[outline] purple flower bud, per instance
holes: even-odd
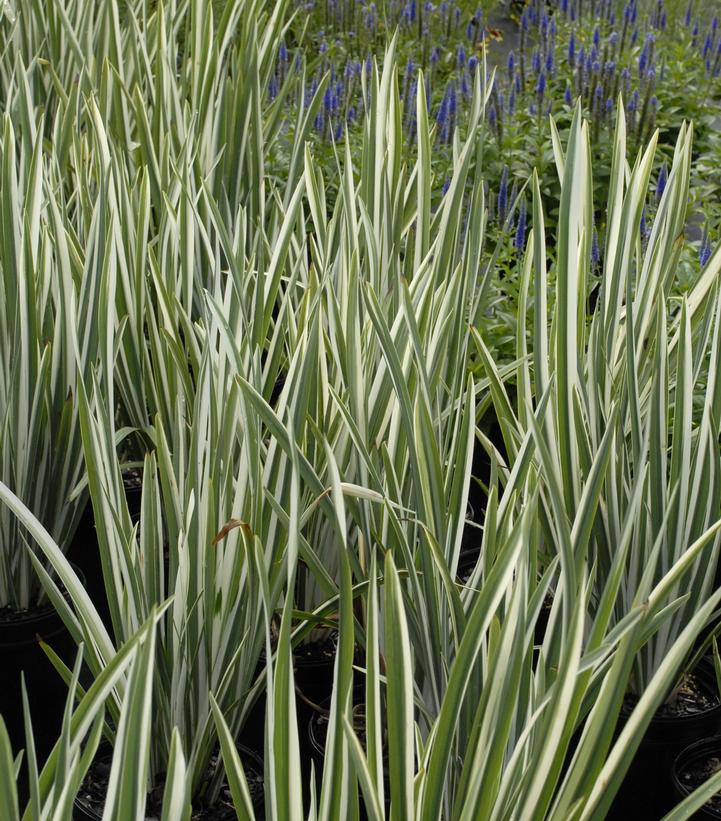
[[[711,257],[712,251],[711,244],[709,239],[707,230],[705,230],[701,245],[699,249],[699,259],[701,268],[705,267]]]
[[[537,75],[541,69],[541,56],[539,50],[535,49],[532,55],[532,67],[533,73]]]
[[[269,99],[274,100],[277,96],[279,92],[279,86],[277,77],[274,72],[270,79],[268,90]]]
[[[448,117],[448,97],[447,93],[444,93],[436,116],[436,121],[439,126],[442,130],[446,124]]]
[[[605,106],[605,110],[607,115],[608,115],[612,112],[614,108],[614,104],[613,99],[609,97],[606,101]]]
[[[523,199],[520,205],[514,241],[514,246],[518,252],[523,251],[525,244],[526,228],[527,216],[525,199]]]
[[[478,64],[478,58],[473,54],[468,61],[468,69],[472,76],[474,74],[477,68]]]
[[[507,62],[507,69],[509,77],[513,76],[515,69],[515,61],[514,52],[510,51],[508,55]]]
[[[287,63],[288,59],[288,54],[286,45],[284,40],[281,40],[279,47],[278,57],[279,61],[283,63]]]
[[[451,117],[455,116],[457,109],[457,103],[456,88],[455,83],[450,83],[448,88],[449,100],[448,108],[448,112]]]
[[[692,8],[692,0],[689,0],[684,19],[684,24],[686,28],[690,25]]]
[[[600,259],[600,253],[598,233],[596,228],[594,224],[592,235],[591,254],[591,263],[594,268],[599,265]]]
[[[655,193],[656,200],[660,201],[665,189],[667,181],[667,169],[665,164],[663,164],[660,169],[658,175]]]
[[[415,69],[414,64],[412,58],[409,57],[407,62],[406,67],[403,83],[403,97],[405,101],[408,95],[408,91],[411,82],[413,78]]]
[[[508,191],[508,166],[504,165],[499,186],[497,204],[497,209],[498,219],[500,223],[505,222],[508,202],[507,203]]]
[[[646,70],[648,57],[645,47],[641,52],[638,62],[638,73],[640,78],[644,77]]]
[[[450,178],[445,178],[442,184],[441,191],[441,195],[444,196],[447,192],[449,188],[450,184]]]
[[[464,48],[462,44],[459,44],[457,50],[457,66],[461,67],[465,66],[466,60],[466,53]]]
[[[571,87],[567,83],[564,95],[564,101],[567,106],[572,106],[572,96]]]
[[[598,27],[597,25],[594,29],[592,38],[594,46],[598,48],[600,44],[600,32]]]
[[[705,60],[712,46],[712,40],[710,32],[706,37],[704,43],[702,56]]]
[[[544,72],[541,72],[538,77],[535,91],[538,98],[542,100],[545,92],[546,86],[546,77]]]
[[[609,43],[613,48],[617,45],[619,38],[619,34],[615,31],[613,31],[609,36]]]
[[[634,28],[632,32],[631,39],[631,46],[635,46],[636,43],[638,38],[638,29]]]
[[[568,61],[572,68],[574,66],[576,45],[575,40],[575,36],[573,32],[571,32],[569,39],[567,55],[568,55]]]

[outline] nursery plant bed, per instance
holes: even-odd
[[[112,757],[112,750],[105,745],[92,765],[82,784],[75,802],[75,821],[97,821],[102,818],[111,771]],[[237,746],[243,765],[253,806],[261,817],[264,804],[264,786],[263,763],[259,756],[249,748],[239,744]],[[192,821],[235,821],[236,815],[228,783],[223,779],[217,802],[211,807],[194,807],[191,816]],[[165,782],[161,777],[148,794],[146,804],[146,821],[155,821],[161,817]],[[208,773],[209,780],[219,763],[219,758],[217,754],[212,757]]]
[[[683,750],[678,756],[674,762],[672,774],[672,783],[676,799],[674,803],[678,803],[721,769],[721,736],[713,736],[694,743]],[[721,819],[721,793],[716,793],[693,817],[702,819]]]

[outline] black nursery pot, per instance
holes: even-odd
[[[142,471],[135,468],[130,468],[122,471],[122,475],[123,485],[129,512],[131,518],[140,516],[142,497]]]
[[[98,542],[91,503],[89,499],[67,554],[69,559],[79,567],[85,578],[87,591],[107,629],[111,627],[110,613],[104,584]]]
[[[39,644],[41,638],[72,668],[77,648],[57,613],[49,604],[41,607],[19,612],[6,608],[0,611],[0,668],[2,672],[2,684],[0,688],[0,712],[6,724],[11,743],[15,752],[25,748],[25,735],[22,698],[21,673],[24,674],[36,748],[40,763],[44,762],[60,732],[67,693],[67,687]]]
[[[721,735],[709,738],[705,738],[686,747],[675,759],[672,772],[672,785],[675,796],[675,804],[679,803],[711,776],[718,771],[721,765]],[[695,813],[694,818],[703,819],[721,819],[721,792],[717,794]]]
[[[671,786],[671,774],[676,758],[684,748],[698,741],[721,731],[721,708],[712,665],[703,659],[691,674],[692,684],[682,696],[687,709],[685,714],[679,715],[670,714],[662,708],[653,718],[632,762],[609,815],[608,819],[643,818],[661,818],[676,804],[675,794]],[[633,705],[624,704],[619,723],[621,728],[630,714]]]
[[[86,777],[83,782],[74,803],[73,821],[101,821],[103,814],[112,761],[112,750],[105,744],[100,750]],[[251,749],[241,744],[236,744],[243,766],[253,806],[257,817],[262,817],[264,808],[264,771],[262,759]],[[217,802],[211,807],[193,805],[192,821],[233,821],[237,818],[228,784],[224,779]],[[156,821],[160,818],[165,784],[162,778],[148,796],[146,806],[146,821]],[[217,753],[212,759],[209,777],[218,763]]]
[[[305,703],[310,702],[315,705],[319,705],[330,696],[332,689],[335,659],[337,648],[338,634],[334,631],[327,636],[323,641],[310,642],[296,647],[293,654],[295,682],[296,688]]]
[[[462,550],[458,560],[456,575],[458,583],[462,585],[466,584],[474,571],[478,562],[480,555],[480,547],[474,549]]]
[[[102,567],[92,504],[89,498],[68,553],[68,558],[80,567],[87,581],[87,590],[106,628],[111,629],[112,625],[103,576]],[[142,470],[131,468],[122,471],[123,487],[131,520],[136,521],[140,518],[142,491]]]
[[[314,712],[311,716],[307,726],[307,734],[310,756],[315,764],[316,784],[317,790],[321,787],[324,762],[327,741],[328,719],[331,702],[330,696],[320,705],[321,710]],[[364,749],[366,748],[365,729],[364,688],[356,682],[353,693],[353,728]],[[384,737],[384,789],[387,813],[390,807],[390,783],[388,777],[388,768],[386,742]],[[360,810],[360,819],[367,819],[367,814],[361,797]]]

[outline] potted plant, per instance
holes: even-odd
[[[142,766],[138,768],[126,766],[131,757],[141,763],[143,756],[135,756],[137,750],[134,746],[130,757],[131,744],[148,734],[147,710],[150,705],[147,672],[153,659],[154,635],[158,614],[154,613],[151,617],[112,660],[86,691],[82,690],[79,680],[82,662],[82,649],[78,653],[68,684],[67,700],[60,733],[44,765],[40,770],[27,692],[23,683],[23,716],[25,735],[25,760],[26,775],[20,775],[20,756],[13,761],[13,751],[3,717],[0,717],[0,813],[9,821],[19,821],[21,808],[26,807],[23,817],[40,817],[47,814],[70,821],[73,817],[73,802],[101,741],[106,699],[124,675],[129,675],[124,705],[125,723],[124,731],[116,738],[116,758],[113,776],[115,780],[124,779],[126,788],[143,784]]]
[[[690,817],[693,811],[693,818],[706,819],[721,818],[721,809],[718,790],[721,785],[721,745],[718,736],[711,736],[697,741],[683,749],[675,759],[672,772],[673,788],[678,806],[675,811],[679,818],[682,812],[686,813],[685,817]]]
[[[103,382],[102,293],[114,287],[111,270],[96,270],[90,261],[105,248],[109,227],[98,198],[87,200],[88,216],[96,215],[92,230],[79,237],[63,219],[64,195],[56,186],[57,166],[43,149],[44,118],[34,110],[33,97],[22,98],[34,113],[14,126],[9,110],[21,104],[20,98],[31,90],[11,94],[2,126],[2,208],[4,219],[1,259],[3,296],[0,311],[0,479],[17,494],[44,524],[64,553],[69,553],[88,494],[76,491],[84,471],[75,380],[88,376],[92,367]],[[17,746],[22,728],[20,670],[24,669],[32,709],[44,712],[48,738],[56,736],[61,720],[65,689],[54,687],[47,661],[37,645],[36,635],[53,643],[66,658],[72,644],[41,583],[34,562],[39,559],[44,572],[53,572],[21,523],[4,507],[0,513],[0,649],[6,684],[0,695],[0,711],[5,716],[12,743]],[[82,343],[76,350],[66,329],[73,325]],[[92,545],[76,545],[76,561],[80,562]],[[85,310],[90,303],[99,305],[94,318]],[[46,754],[44,735],[38,739],[41,755]],[[21,65],[16,67],[23,82],[29,81]]]
[[[520,441],[530,431],[539,445],[534,465],[545,509],[573,518],[586,490],[597,482],[601,501],[588,524],[590,539],[579,554],[546,522],[543,539],[558,550],[561,563],[593,562],[595,574],[589,597],[588,630],[594,632],[610,606],[619,625],[650,583],[665,598],[663,618],[649,627],[628,658],[630,675],[626,697],[626,715],[635,701],[645,699],[651,681],[685,628],[711,596],[719,547],[718,514],[721,503],[717,445],[721,424],[718,354],[721,315],[716,292],[721,258],[716,252],[685,299],[677,306],[669,296],[685,221],[691,151],[691,127],[681,128],[669,177],[648,240],[640,238],[639,225],[654,155],[655,139],[640,153],[629,175],[625,167],[625,123],[619,103],[600,295],[589,324],[586,319],[585,296],[589,279],[593,205],[587,136],[579,107],[575,114],[565,155],[556,136],[556,161],[563,181],[555,262],[554,318],[551,323],[547,302],[547,256],[538,182],[534,179],[534,230],[522,275],[518,338],[517,404],[512,408],[480,336],[477,340],[489,374],[494,377],[494,402],[517,461]],[[692,649],[657,707],[671,713],[679,690],[703,675],[693,671]],[[683,741],[682,720],[663,741],[665,765]],[[593,455],[610,435],[614,442],[604,472],[594,472]],[[525,315],[532,280],[534,284],[533,349],[529,352]],[[670,584],[669,569],[699,543],[684,573]],[[534,423],[533,411],[543,403],[548,404],[541,424]],[[655,776],[649,784],[646,802],[658,799]],[[721,714],[715,701],[708,719],[712,724]],[[651,740],[661,719],[659,713],[646,737]],[[548,646],[552,658],[558,658],[561,648]],[[637,794],[644,788],[636,781],[628,787]]]

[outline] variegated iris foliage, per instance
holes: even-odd
[[[719,368],[721,305],[718,286],[721,257],[717,251],[708,262],[696,286],[679,301],[670,296],[682,244],[691,158],[692,128],[682,125],[668,182],[647,243],[641,244],[637,231],[655,148],[654,140],[630,167],[626,161],[624,120],[617,125],[603,274],[590,325],[585,322],[593,208],[587,131],[577,115],[564,156],[556,139],[556,162],[564,185],[555,266],[555,310],[552,317],[547,308],[546,250],[537,179],[534,183],[534,229],[522,273],[523,308],[533,305],[532,345],[520,317],[518,331],[517,407],[511,404],[498,376],[494,375],[494,401],[511,459],[516,462],[523,437],[531,432],[538,448],[531,469],[549,519],[542,524],[545,550],[575,572],[586,563],[594,568],[588,616],[598,619],[610,604],[616,624],[656,586],[653,603],[664,610],[663,623],[635,658],[630,689],[640,696],[682,630],[713,592],[718,553],[721,498],[718,443],[721,432],[721,375]],[[558,531],[551,519],[574,522],[580,509],[586,516],[584,523]],[[479,333],[477,341],[490,375],[496,371]],[[685,562],[684,572],[671,582],[668,572],[679,561]],[[534,421],[534,408],[548,402],[540,425]],[[592,487],[599,500],[593,508],[583,504]]]
[[[27,86],[15,78],[4,93],[17,102],[4,113],[2,144],[2,240],[0,288],[0,469],[3,481],[23,499],[65,549],[76,530],[86,496],[70,497],[83,474],[82,445],[78,420],[76,391],[78,380],[89,376],[103,345],[106,292],[113,285],[104,266],[104,208],[102,202],[68,205],[62,186],[62,172],[54,155],[42,151],[46,117],[35,111],[17,128],[12,125],[20,119],[20,105],[31,105]],[[0,515],[0,606],[21,610],[35,605],[41,592],[31,561],[33,546],[13,515],[4,509]],[[102,367],[95,372],[102,383]],[[68,331],[76,331],[75,341]]]
[[[39,774],[28,716],[29,819],[71,818],[72,802],[105,734],[113,749],[105,818],[143,819],[148,788],[164,778],[163,819],[182,819],[217,799],[223,773],[210,765],[219,747],[237,815],[256,816],[237,746],[256,698],[265,690],[265,816],[272,819],[358,818],[361,801],[370,818],[603,818],[655,710],[687,669],[695,641],[720,602],[712,584],[719,544],[719,251],[681,305],[669,298],[685,215],[692,129],[682,127],[671,174],[647,244],[640,239],[639,221],[655,144],[628,166],[622,117],[617,128],[603,282],[590,323],[586,321],[593,207],[587,129],[577,113],[566,146],[554,131],[562,193],[558,236],[547,250],[538,182],[531,181],[534,230],[519,266],[521,289],[517,363],[500,372],[483,341],[484,296],[495,271],[484,256],[484,113],[490,85],[477,73],[467,138],[456,143],[453,175],[439,208],[431,207],[431,126],[419,81],[415,161],[404,161],[394,44],[371,77],[362,153],[338,145],[334,167],[321,166],[306,139],[325,86],[300,111],[291,142],[284,134],[284,91],[270,103],[265,91],[288,9],[249,0],[227,1],[218,19],[201,0],[29,3],[3,18],[0,75],[7,107],[2,146],[3,381],[2,514],[6,589],[28,592],[37,578],[80,646],[93,681],[88,689],[47,649],[70,688],[62,736]],[[304,785],[292,649],[320,629],[338,631],[324,770]],[[63,553],[86,492],[92,500],[109,614],[106,624]],[[493,463],[485,518],[468,580],[457,582],[475,442],[489,449]],[[0,805],[3,818],[18,818],[13,755],[0,722]],[[141,515],[130,515],[121,472],[128,461],[143,466]],[[490,396],[505,437],[503,456],[475,425]],[[538,647],[535,627],[548,594],[554,606]],[[614,732],[626,692],[638,697],[630,717]],[[46,476],[57,515],[37,507]],[[472,347],[485,365],[482,378],[468,375]],[[282,179],[265,173],[280,154],[288,159]]]

